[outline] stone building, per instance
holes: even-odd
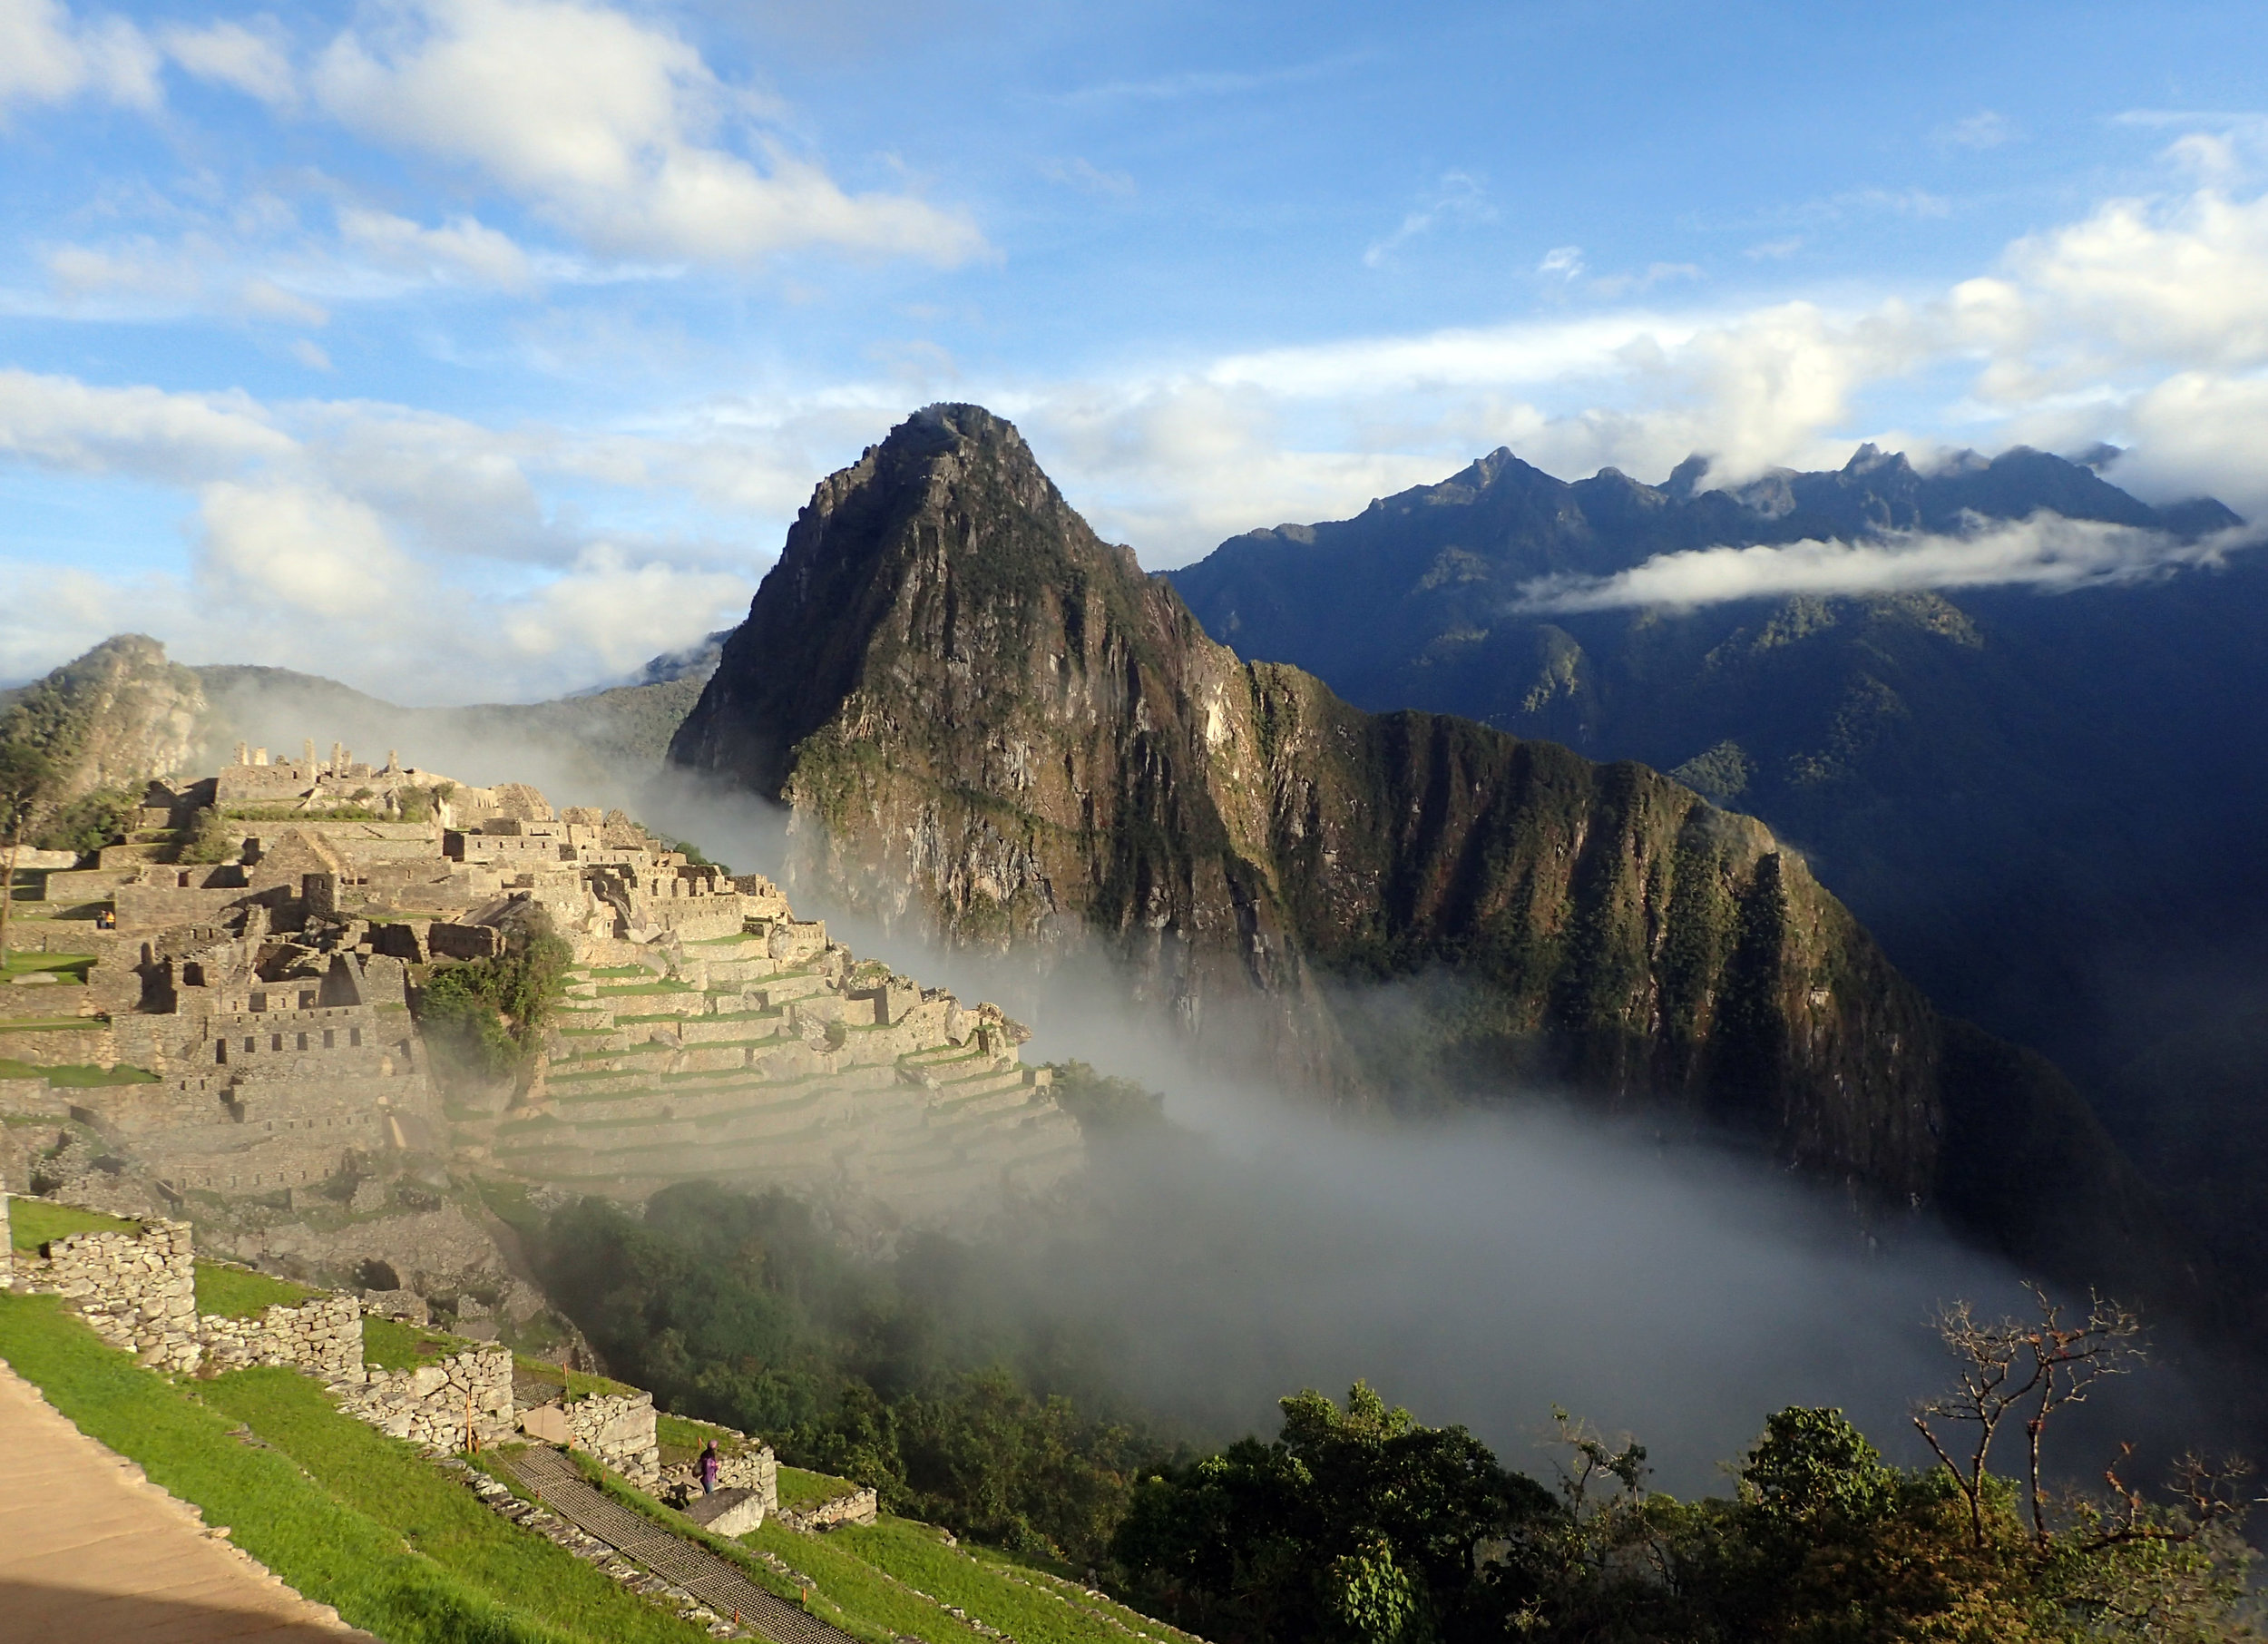
[[[371,766],[335,743],[325,759],[311,742],[290,762],[249,749],[212,778],[150,789],[134,837],[103,850],[96,866],[48,876],[57,912],[115,909],[115,932],[58,916],[44,937],[100,954],[83,991],[87,1029],[66,1039],[80,1058],[145,1070],[158,1081],[70,1091],[68,1108],[180,1208],[200,1195],[294,1204],[309,1192],[360,1206],[360,1186],[420,1158],[631,1198],[692,1176],[824,1191],[882,1207],[884,1222],[951,1218],[1055,1188],[1084,1160],[1078,1129],[1018,1050],[1026,1034],[1003,1016],[853,957],[760,876],[734,876],[657,842],[622,813],[553,806],[524,783],[474,788],[399,762]],[[410,1007],[432,967],[493,958],[537,923],[566,940],[574,958],[564,1001],[529,1078],[514,1091],[464,1092],[450,1113]],[[183,864],[180,840],[225,823],[229,860]]]

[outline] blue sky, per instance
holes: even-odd
[[[2268,221],[2263,28],[2236,5],[1822,7],[1636,5],[1203,7],[912,4],[611,5],[550,0],[428,0],[261,9],[0,4],[0,679],[30,675],[122,626],[154,631],[187,660],[279,662],[417,701],[531,697],[594,682],[732,618],[814,482],[928,400],[977,398],[1016,418],[1072,502],[1153,566],[1182,563],[1247,526],[1339,515],[1501,444],[1570,477],[1610,462],[1649,480],[1696,448],[1730,481],[1773,464],[1837,464],[1867,437],[1928,455],[1962,446],[2127,445],[2115,477],[2154,497],[2214,490],[2245,513],[2268,511]]]

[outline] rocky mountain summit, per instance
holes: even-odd
[[[671,749],[673,759],[792,807],[790,872],[840,903],[1001,950],[1100,938],[1149,1002],[1227,1060],[1364,1097],[1539,1085],[1572,1089],[1594,1108],[1682,1113],[1693,1125],[1740,1133],[1873,1205],[1941,1205],[2018,1248],[2121,1271],[2161,1264],[2158,1223],[2126,1168],[2054,1071],[1939,1014],[1770,830],[1638,764],[1596,765],[1563,749],[1435,714],[1358,712],[1299,669],[1245,661],[1207,636],[1176,590],[1095,534],[1059,494],[1012,426],[973,406],[925,409],[817,488]],[[1407,982],[1391,1032],[1362,1010],[1359,983]]]

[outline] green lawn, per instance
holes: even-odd
[[[1159,1637],[1172,1630],[1112,1603],[1087,1599],[1083,1591],[1068,1590],[990,1554],[946,1545],[939,1530],[913,1521],[885,1517],[874,1526],[841,1526],[826,1534],[827,1542],[926,1594],[957,1607],[1011,1635],[1021,1644],[1100,1644],[1126,1638],[1110,1620]]]
[[[13,1247],[19,1250],[35,1250],[44,1243],[76,1233],[93,1231],[122,1231],[138,1234],[140,1223],[36,1199],[11,1195],[8,1204]]]
[[[778,1468],[777,1487],[781,1509],[791,1511],[803,1511],[840,1496],[854,1492],[858,1487],[850,1481],[783,1465]]]
[[[689,1644],[701,1633],[624,1590],[572,1555],[491,1513],[462,1485],[414,1449],[336,1411],[318,1384],[286,1369],[252,1369],[205,1383],[172,1384],[104,1346],[50,1297],[0,1297],[0,1354],[83,1431],[141,1463],[154,1482],[203,1509],[208,1522],[230,1526],[234,1541],[303,1593],[396,1644],[560,1644],[621,1640],[633,1644]]]
[[[391,1371],[414,1368],[484,1345],[432,1328],[411,1325],[397,1319],[371,1316],[363,1320],[364,1360],[366,1366]]]
[[[0,1057],[0,1079],[42,1079],[58,1088],[95,1088],[159,1082],[159,1075],[122,1063],[107,1070],[92,1064],[38,1065]],[[91,1024],[92,1019],[73,1018],[67,1024],[72,1027]],[[40,1028],[52,1028],[54,1023],[40,1023]],[[17,1024],[8,1023],[1,1031],[7,1031]]]
[[[67,975],[72,982],[84,983],[88,971],[96,961],[93,955],[57,954],[40,952],[11,951],[4,961],[0,961],[0,978],[11,978],[16,975],[38,972],[56,972]]]
[[[314,1288],[248,1269],[200,1259],[195,1262],[195,1302],[200,1314],[233,1317],[254,1317],[271,1306],[297,1306],[318,1293]]]
[[[842,1626],[830,1609],[836,1607],[894,1635],[923,1640],[924,1644],[966,1644],[983,1636],[891,1579],[836,1540],[840,1531],[822,1536],[801,1534],[768,1520],[761,1528],[739,1539],[742,1545],[758,1553],[770,1551],[816,1584],[813,1611]],[[1022,1644],[1026,1644],[1021,1633],[1011,1633]]]

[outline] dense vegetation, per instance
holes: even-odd
[[[1929,1469],[1892,1466],[1837,1410],[1783,1410],[1740,1463],[1733,1494],[1684,1502],[1648,1489],[1645,1448],[1559,1416],[1559,1477],[1550,1485],[1510,1471],[1461,1427],[1428,1428],[1360,1385],[1343,1407],[1311,1391],[1285,1400],[1280,1436],[1169,1456],[1156,1434],[1110,1403],[1097,1342],[1078,1340],[1006,1303],[984,1251],[934,1236],[910,1238],[893,1259],[855,1257],[800,1201],[691,1183],[655,1197],[644,1219],[591,1199],[530,1226],[548,1285],[620,1375],[654,1389],[663,1406],[764,1434],[787,1461],[875,1486],[889,1510],[1100,1571],[1132,1603],[1222,1644],[1305,1639],[1799,1640],[2244,1639],[2241,1468],[2189,1465],[2171,1495],[2064,1493],[2033,1466],[2029,1444],[2077,1395],[2136,1356],[2135,1320],[2104,1306],[2074,1321],[2044,1297],[2037,1321],[1982,1324],[1958,1308],[1939,1322],[1959,1372],[1951,1392],[1916,1407],[1946,1459]]]
[[[653,1389],[663,1407],[766,1434],[784,1459],[876,1487],[888,1507],[1015,1547],[1100,1563],[1140,1469],[1162,1457],[1125,1425],[1082,1414],[1070,1394],[1102,1387],[1091,1346],[1005,1305],[976,1250],[937,1236],[915,1236],[887,1261],[850,1257],[804,1204],[777,1193],[751,1197],[697,1182],[655,1195],[641,1222],[605,1201],[585,1200],[552,1215],[533,1238],[547,1287],[623,1379]]]
[[[508,933],[504,951],[494,958],[437,967],[425,976],[414,1002],[420,1028],[440,1056],[460,1070],[483,1077],[500,1077],[523,1067],[536,1050],[551,1008],[563,993],[566,973],[572,962],[572,950],[540,916],[523,922]]]
[[[2195,1477],[2196,1497],[2180,1508],[2148,1508],[2136,1501],[2070,1502],[2046,1529],[2036,1528],[2015,1485],[1988,1474],[1976,1514],[1952,1466],[1917,1471],[1889,1466],[1838,1410],[1791,1408],[1776,1414],[1741,1465],[1734,1495],[1686,1502],[1647,1491],[1644,1447],[1609,1442],[1561,1414],[1562,1464],[1556,1492],[1503,1468],[1462,1428],[1428,1429],[1358,1384],[1343,1411],[1314,1392],[1285,1399],[1282,1434],[1145,1480],[1115,1545],[1135,1601],[1217,1640],[1639,1640],[1696,1644],[1740,1641],[2039,1640],[2118,1638],[2197,1641],[2252,1638],[2244,1599],[2244,1545],[2231,1525],[2224,1480]]]

